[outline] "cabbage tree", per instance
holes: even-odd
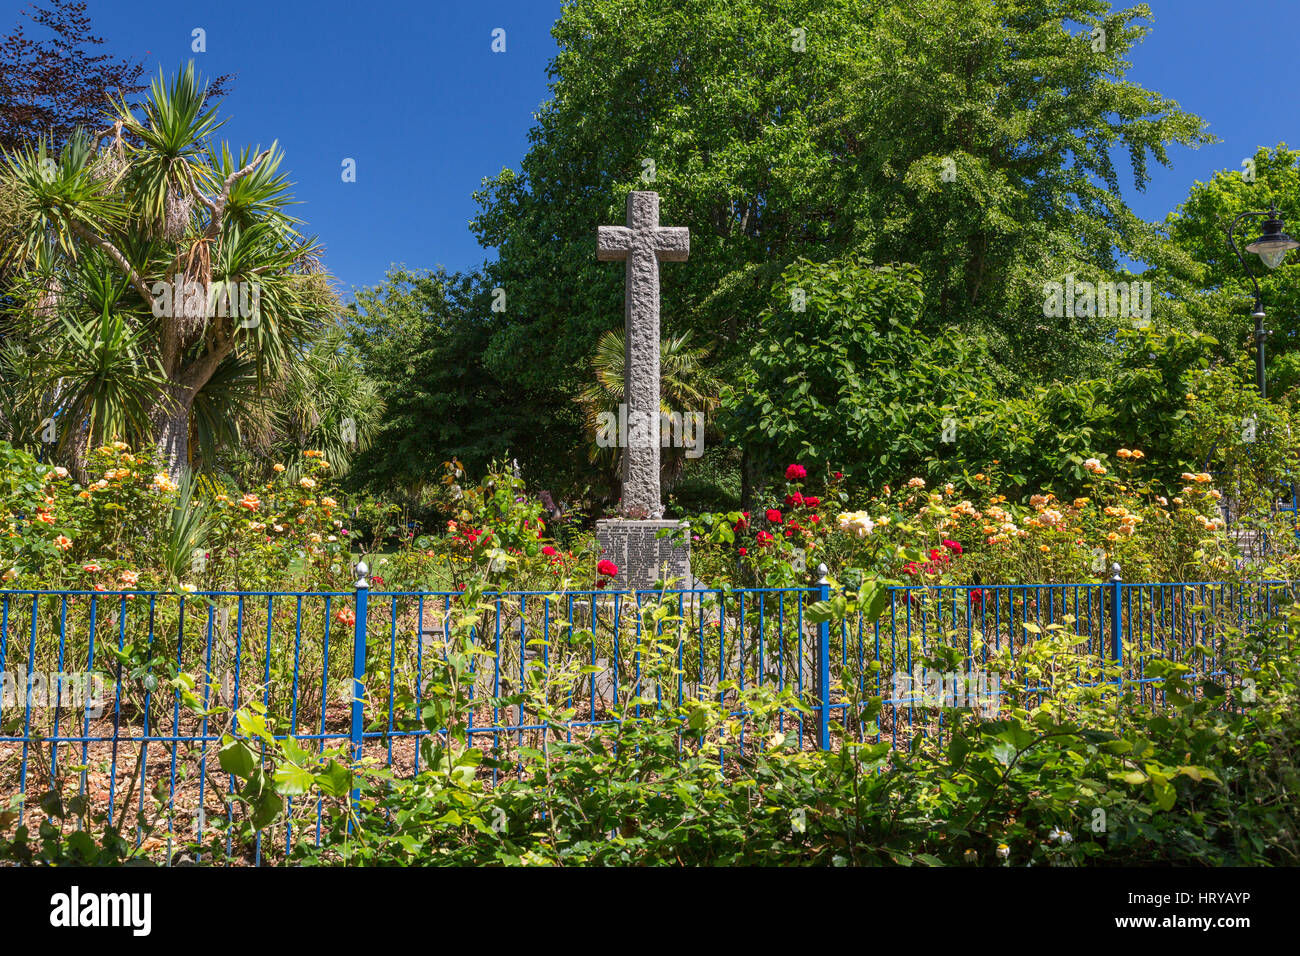
[[[278,147],[234,149],[215,138],[222,123],[191,63],[167,81],[160,72],[138,110],[118,101],[102,129],[76,134],[55,155],[44,142],[29,143],[5,156],[0,168],[0,191],[8,196],[0,253],[0,266],[20,275],[17,311],[31,330],[82,322],[81,335],[59,337],[83,344],[80,353],[102,341],[98,327],[114,332],[120,375],[130,371],[131,386],[108,389],[110,406],[86,419],[88,395],[103,395],[106,389],[87,388],[85,360],[56,369],[56,393],[82,397],[64,420],[107,440],[119,426],[154,441],[174,476],[189,465],[196,399],[221,368],[237,362],[252,373],[242,378],[254,392],[287,373],[304,345],[338,309],[318,262],[319,246],[287,211],[292,202]],[[92,287],[99,296],[92,304],[80,293]]]

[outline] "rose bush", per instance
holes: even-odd
[[[996,463],[968,478],[976,493],[960,494],[956,479],[930,489],[923,478],[911,477],[895,488],[887,484],[864,500],[851,501],[839,472],[830,472],[818,495],[808,493],[803,479],[787,480],[776,501],[757,520],[748,512],[705,515],[696,522],[709,533],[697,538],[696,563],[706,574],[738,586],[782,586],[809,583],[809,574],[822,562],[836,578],[848,571],[885,576],[900,583],[962,585],[1084,583],[1104,579],[1117,561],[1128,581],[1218,580],[1236,570],[1242,557],[1222,513],[1223,496],[1209,473],[1181,473],[1178,486],[1163,489],[1156,482],[1150,460],[1142,450],[1122,448],[1077,462],[1087,477],[1082,494],[1063,498],[1045,488],[1012,502],[999,488],[1001,476]],[[1283,573],[1297,560],[1294,516],[1283,512],[1255,514],[1249,524],[1270,534],[1272,572]],[[792,464],[786,475],[808,475],[804,466]]]
[[[592,533],[566,528],[561,539],[547,525],[545,508],[502,463],[474,484],[457,461],[446,462],[437,497],[446,524],[429,534],[398,524],[395,515],[370,499],[355,504],[332,485],[330,463],[319,451],[307,450],[299,462],[277,465],[268,481],[241,490],[208,478],[176,484],[152,457],[116,442],[90,454],[91,480],[83,487],[62,469],[45,466],[25,453],[0,445],[0,506],[8,533],[0,544],[0,575],[9,588],[99,590],[349,590],[356,557],[369,556],[385,589],[457,591],[473,580],[497,590],[564,591],[607,587],[618,571],[600,567]],[[793,461],[784,468],[785,479],[756,510],[700,514],[691,520],[694,574],[712,588],[807,586],[821,563],[835,576],[878,575],[900,583],[964,585],[1082,583],[1103,579],[1116,561],[1129,581],[1218,580],[1236,569],[1241,555],[1225,525],[1223,496],[1209,472],[1183,472],[1172,488],[1158,483],[1163,468],[1140,449],[1121,448],[1078,458],[1077,469],[1087,476],[1080,495],[1043,488],[1012,501],[1003,489],[1012,486],[997,462],[940,484],[915,476],[867,493],[851,492],[842,473]],[[1261,509],[1240,520],[1268,535],[1271,569],[1284,574],[1296,560],[1294,516]],[[366,544],[388,539],[384,554],[367,554],[351,525],[363,510],[368,518],[394,521]],[[1070,474],[1060,485],[1080,489]]]
[[[274,479],[245,492],[208,481],[183,488],[170,478],[151,452],[136,452],[120,441],[95,450],[87,457],[90,480],[83,488],[64,469],[45,466],[25,453],[3,445],[6,490],[0,508],[9,533],[0,545],[0,573],[10,588],[110,591],[124,590],[279,589],[330,590],[348,586],[350,578],[346,516],[338,501],[326,492],[330,464],[319,452],[307,451],[294,479],[284,466],[277,466]]]

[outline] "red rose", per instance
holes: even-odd
[[[805,503],[805,500],[801,493],[797,492],[786,496],[784,502],[787,507],[791,507],[801,505]]]
[[[833,477],[837,480],[839,480],[843,478],[842,472],[837,471],[833,473]]]
[[[747,550],[744,546],[737,549],[740,556],[747,556]]]
[[[945,539],[941,542],[944,546],[957,555],[961,555],[963,551],[961,544],[953,540]]]
[[[815,496],[807,496],[803,498],[803,504],[808,507],[813,508],[820,506],[820,499]]]
[[[773,540],[773,536],[769,533],[761,530],[756,536],[757,543],[761,546],[767,545]]]
[[[557,555],[557,550],[552,546],[548,545],[541,548],[541,553],[549,557]]]
[[[807,476],[806,470],[803,465],[795,464],[790,464],[787,468],[785,474],[787,480],[792,481],[801,480]]]
[[[776,509],[768,509],[766,512],[766,518],[769,523],[776,524],[781,524],[783,520],[781,512]]]
[[[597,569],[598,573],[606,577],[616,577],[619,572],[618,567],[612,562],[608,560],[602,560],[598,562]]]

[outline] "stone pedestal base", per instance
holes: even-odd
[[[596,535],[600,550],[599,559],[612,561],[619,569],[619,575],[607,583],[607,587],[630,590],[653,588],[656,580],[676,579],[671,587],[685,589],[694,586],[690,571],[690,541],[675,545],[671,536],[657,537],[660,530],[676,531],[682,523],[674,520],[647,520],[603,519],[596,523]]]

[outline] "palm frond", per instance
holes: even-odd
[[[198,481],[192,473],[184,472],[178,482],[178,497],[169,514],[162,547],[162,564],[175,581],[180,582],[193,566],[193,556],[196,551],[207,548],[214,522],[211,506],[197,498]]]

